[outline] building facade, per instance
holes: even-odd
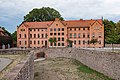
[[[0,49],[6,49],[12,47],[12,39],[1,27],[0,29]]]
[[[82,20],[84,19],[76,20],[62,21],[57,18],[56,17],[55,21],[39,22],[25,22],[20,25],[17,29],[17,46],[23,48],[39,48],[43,46],[52,47],[65,47],[69,45],[67,41],[67,40],[71,40],[73,43],[72,42],[72,47],[87,48],[93,47],[100,48],[104,47],[104,26],[102,22],[102,19],[92,20]],[[90,41],[93,39],[97,39],[97,43],[95,45],[91,44],[90,45]],[[58,41],[52,44],[49,41],[50,38],[54,38],[53,37]]]

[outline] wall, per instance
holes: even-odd
[[[116,48],[120,48],[120,44],[114,44],[112,45]],[[113,46],[110,44],[105,44],[105,47],[107,47],[111,48]]]
[[[34,52],[33,51],[29,52],[29,50],[0,50],[0,54],[5,54],[3,55],[10,54],[12,55],[17,54],[28,54],[23,58],[25,59],[20,60],[22,61],[18,63],[9,73],[5,74],[4,78],[6,79],[4,80],[33,80],[34,78],[34,53],[33,55]]]
[[[49,49],[45,51],[46,57],[47,58],[63,57],[71,58],[79,60],[79,61],[95,70],[100,72],[104,74],[105,74],[105,75],[117,80],[120,80],[120,54],[116,53],[112,53],[108,52],[96,51],[88,50],[73,48],[75,49],[71,48],[66,48],[62,49],[62,48],[60,49]]]

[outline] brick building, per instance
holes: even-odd
[[[3,49],[12,47],[11,42],[12,44],[12,39],[1,27],[0,29],[0,49]]]
[[[82,20],[84,19],[76,20],[62,21],[57,18],[56,17],[55,21],[38,22],[25,22],[20,25],[17,29],[17,46],[23,48],[39,48],[43,46],[52,47],[52,45],[48,40],[53,37],[56,38],[57,42],[53,44],[53,47],[64,47],[68,46],[68,43],[65,41],[68,39],[72,41],[73,41],[72,46],[73,47],[87,48],[91,47],[95,47],[100,48],[104,47],[104,26],[102,22],[102,19],[92,20]],[[90,44],[90,40],[92,40],[93,39],[97,39],[98,42],[97,42],[95,46],[92,44]]]

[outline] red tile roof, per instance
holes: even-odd
[[[95,23],[96,21],[102,25],[102,19],[99,19],[95,20],[71,20],[65,21],[61,21],[63,24],[64,25],[67,27],[87,27]],[[32,28],[47,28],[55,21],[47,21],[45,22],[26,22],[22,23],[27,27]]]

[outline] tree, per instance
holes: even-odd
[[[102,22],[104,23],[105,35],[105,43],[110,44],[109,39],[108,41],[109,35],[112,35],[109,33],[113,30],[111,29],[115,29],[116,23],[115,23],[112,21],[106,20],[106,19]]]
[[[12,33],[13,44],[15,48],[17,45],[17,31],[13,32],[15,33]]]
[[[51,44],[52,42],[52,48],[53,46],[53,42],[55,44],[57,41],[55,37],[51,38],[48,40]]]
[[[94,45],[95,48],[95,44],[99,41],[96,39],[91,39],[90,43]]]
[[[73,47],[72,46],[73,41],[68,39],[65,41],[70,45],[66,45],[69,47]]]
[[[32,22],[39,21],[37,22],[48,21],[52,21],[56,18],[60,18],[58,19],[63,20],[63,17],[61,17],[60,13],[56,10],[52,8],[48,7],[43,7],[39,9],[36,8],[29,12],[30,13],[25,16],[24,17],[24,21],[27,22]]]
[[[109,34],[107,40],[111,45],[112,43],[112,50],[114,53],[114,48],[113,44],[117,44],[119,39],[120,39],[120,36],[118,32],[120,30],[116,28],[110,28],[112,29],[108,32]]]

